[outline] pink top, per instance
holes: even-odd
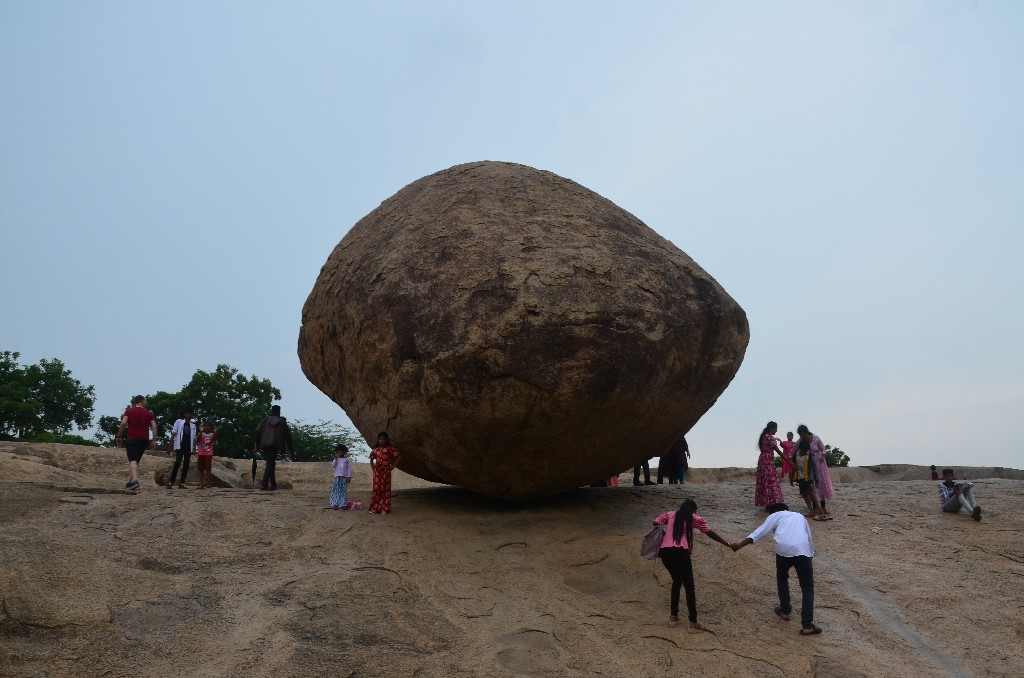
[[[788,440],[780,443],[783,452],[782,454],[783,458],[787,459],[791,459],[792,449],[795,443]]]
[[[198,440],[198,456],[213,456],[213,445],[215,434],[213,433],[200,433]]]
[[[679,542],[675,542],[673,538],[674,524],[676,512],[672,511],[664,513],[656,518],[653,523],[666,526],[664,537],[660,546],[661,548],[680,547],[692,552],[692,547],[688,542],[685,529]],[[710,531],[710,528],[702,517],[695,513],[693,515],[693,527],[701,532],[706,533]]]

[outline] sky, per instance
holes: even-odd
[[[770,419],[784,432],[803,422],[859,465],[894,463],[1020,467],[1016,417],[1024,411],[1024,274],[1019,263],[1024,227],[1024,2],[976,0],[803,2],[375,2],[206,2],[6,0],[0,2],[0,350],[20,351],[22,365],[56,357],[97,394],[95,415],[119,414],[132,394],[180,390],[196,371],[223,363],[274,382],[289,418],[350,424],[343,411],[304,378],[296,354],[301,308],[331,250],[358,220],[411,181],[457,164],[485,160],[517,162],[567,177],[610,199],[680,247],[712,275],[746,311],[752,336],[743,363],[731,385],[688,435],[694,467],[755,466],[757,436]]]

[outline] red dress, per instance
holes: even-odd
[[[774,462],[775,452],[775,439],[770,433],[765,433],[762,437],[760,443],[760,454],[756,477],[755,500],[755,506],[762,507],[784,502],[783,494]]]
[[[374,448],[370,454],[370,458],[373,462],[373,470],[372,491],[369,512],[389,513],[391,509],[391,476],[392,470],[400,454],[396,447],[390,446]]]

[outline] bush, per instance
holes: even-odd
[[[825,445],[826,457],[826,462],[828,467],[849,467],[850,457],[843,452],[840,448],[829,445]]]
[[[100,444],[94,440],[90,440],[78,435],[66,434],[42,433],[31,437],[28,441],[38,443],[56,443],[100,447]]]

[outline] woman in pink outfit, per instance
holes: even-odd
[[[693,545],[693,532],[694,528],[704,533],[710,538],[728,547],[731,545],[709,528],[705,520],[696,513],[697,507],[694,500],[688,498],[683,501],[678,510],[664,513],[655,518],[654,525],[665,525],[665,532],[658,555],[672,579],[669,626],[674,626],[678,623],[680,590],[685,588],[689,627],[698,630],[706,630],[698,623],[691,556]]]
[[[816,465],[817,477],[815,481],[815,493],[826,519],[833,519],[826,506],[826,500],[834,499],[835,493],[827,462],[825,447],[820,437],[811,433],[806,425],[801,424],[796,430],[802,440],[807,440],[811,447],[811,457]]]
[[[758,445],[760,452],[756,476],[755,501],[756,506],[766,508],[771,505],[784,502],[784,497],[775,465],[775,454],[782,455],[775,437],[778,427],[776,422],[770,420],[759,437]]]
[[[782,474],[781,478],[787,478],[791,475],[793,468],[791,461],[794,444],[793,439],[794,434],[791,432],[787,432],[787,440],[780,443],[782,450],[782,465],[781,470]]]

